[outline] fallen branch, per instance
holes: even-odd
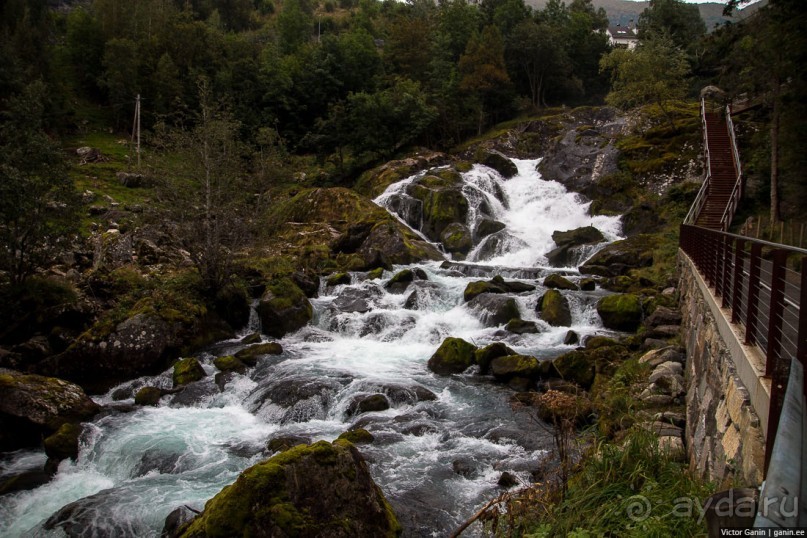
[[[450,535],[450,538],[457,538],[472,524],[485,514],[484,513],[492,506],[502,502],[509,498],[510,494],[511,493],[507,492],[497,497],[492,499],[469,519],[465,522]]]

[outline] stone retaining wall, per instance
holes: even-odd
[[[687,385],[686,403],[687,407],[686,440],[690,468],[704,478],[715,481],[722,487],[759,485],[763,481],[766,423],[759,418],[767,419],[767,408],[764,396],[764,381],[758,376],[759,354],[742,344],[726,318],[725,312],[720,309],[686,255],[679,251],[679,267],[683,338],[687,353],[685,373]],[[749,380],[754,398],[747,388],[746,376]]]

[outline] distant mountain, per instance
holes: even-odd
[[[643,10],[649,6],[649,1],[617,0],[592,0],[593,6],[604,8],[612,24],[628,25],[631,21],[635,24]],[[724,3],[713,2],[698,4],[700,14],[710,32],[717,25],[721,25],[728,21],[736,22],[747,17],[761,7],[767,4],[767,0],[762,0],[737,11],[732,17],[724,17],[722,13],[725,6]],[[527,4],[537,9],[543,9],[548,0],[525,0]]]

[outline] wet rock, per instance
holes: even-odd
[[[259,358],[266,355],[279,355],[283,353],[282,346],[276,342],[268,342],[260,344],[253,345],[238,351],[235,355],[235,357],[248,366],[255,366]]]
[[[0,446],[0,450],[10,450],[38,443],[43,436],[48,436],[57,431],[64,424],[77,423],[88,420],[100,410],[99,406],[88,397],[80,387],[72,383],[59,379],[35,375],[22,374],[11,370],[0,369]]]
[[[384,268],[380,267],[367,272],[367,279],[370,280],[374,280],[383,278]]]
[[[279,279],[269,283],[257,307],[264,333],[277,338],[281,338],[288,333],[295,331],[308,324],[313,316],[313,309],[311,304],[300,288],[291,279]]]
[[[371,444],[374,440],[374,436],[365,429],[361,428],[352,429],[341,434],[337,439],[343,439],[353,444]]]
[[[221,391],[220,387],[215,382],[215,376],[214,383],[196,382],[182,386],[180,390],[175,392],[175,395],[171,398],[170,405],[173,407],[178,407],[197,406],[210,397],[217,394]]]
[[[585,291],[594,291],[596,288],[596,281],[591,278],[584,278],[579,281],[580,290]]]
[[[658,306],[653,311],[645,320],[645,325],[649,327],[653,327],[675,325],[680,325],[682,318],[682,313],[678,310],[662,306]]]
[[[631,294],[617,294],[604,297],[597,302],[597,311],[605,327],[614,330],[631,332],[636,331],[641,323],[643,314],[641,302],[638,296]]]
[[[571,310],[567,299],[558,290],[550,289],[539,299],[536,308],[540,310],[541,318],[549,324],[556,327],[567,327],[571,326],[572,322]]]
[[[467,302],[484,293],[506,293],[505,289],[493,283],[485,281],[475,281],[468,283],[464,291],[464,300]]]
[[[569,330],[566,334],[563,341],[564,345],[574,345],[578,343],[580,339],[578,334],[574,330]]]
[[[303,272],[297,271],[292,274],[291,279],[303,292],[307,298],[314,298],[318,296],[319,286],[319,280],[310,276]]]
[[[389,280],[385,286],[388,292],[398,294],[403,293],[407,288],[415,279],[415,273],[409,269],[405,269],[395,274],[390,280]]]
[[[347,411],[348,415],[354,415],[372,412],[384,411],[390,408],[390,403],[386,396],[382,394],[373,394],[371,395],[360,395],[355,397],[348,406]]]
[[[229,355],[214,358],[213,365],[222,372],[226,372],[231,371],[239,373],[243,373],[247,370],[247,365],[235,356]]]
[[[595,374],[595,361],[588,353],[577,351],[571,351],[553,360],[552,363],[554,370],[561,379],[572,382],[586,389],[590,388],[594,382]]]
[[[206,504],[204,513],[194,521],[184,533],[184,537],[205,536],[365,536],[392,537],[400,533],[401,528],[380,489],[373,482],[363,458],[355,447],[347,441],[338,440],[331,444],[323,441],[307,446],[299,446],[281,453],[244,471],[234,484],[225,488]]]
[[[476,346],[465,341],[459,338],[446,338],[429,360],[427,364],[430,370],[439,375],[447,375],[463,372],[475,363],[475,356]]]
[[[592,226],[588,226],[566,231],[553,231],[552,238],[558,247],[568,247],[599,243],[605,241],[603,234],[596,228]]]
[[[46,454],[51,461],[57,462],[68,458],[74,460],[78,457],[79,447],[79,438],[83,429],[79,424],[71,423],[65,423],[55,433],[44,439],[44,446]]]
[[[612,338],[601,336],[594,335],[586,338],[585,343],[585,348],[588,350],[593,350],[605,347],[620,345],[618,341]]]
[[[520,318],[520,314],[517,303],[512,297],[508,297],[491,293],[482,293],[467,303],[468,308],[476,315],[485,326],[492,327],[500,326],[505,324],[512,319],[516,319]]]
[[[462,476],[466,478],[471,478],[476,475],[476,469],[475,462],[468,458],[463,458],[452,461],[452,469],[455,474]]]
[[[182,386],[204,378],[206,374],[202,366],[196,358],[191,357],[180,360],[176,363],[174,367],[172,376],[173,386],[176,387]]]
[[[505,224],[501,222],[489,219],[484,218],[479,221],[475,230],[476,237],[480,239],[482,238],[500,231],[506,228]]]
[[[341,272],[339,273],[335,273],[329,276],[326,280],[326,285],[330,287],[341,285],[347,285],[351,283],[351,277],[349,273]]]
[[[162,395],[162,390],[156,387],[142,387],[135,395],[134,401],[136,405],[147,406],[157,406]]]
[[[497,171],[504,179],[509,179],[518,174],[518,168],[511,160],[500,153],[493,151],[485,151],[480,155],[475,156],[481,163]]]
[[[503,343],[501,342],[496,342],[475,350],[475,360],[480,368],[480,373],[484,374],[488,373],[491,362],[496,358],[511,355],[516,355],[516,352]]]
[[[525,355],[508,355],[510,356],[498,357],[492,360],[490,366],[490,370],[494,377],[500,380],[507,380],[515,377],[530,378],[535,378],[541,373],[542,368],[539,360],[534,357]]]
[[[536,334],[540,332],[535,322],[518,319],[512,319],[506,324],[505,329],[509,332],[516,334]]]
[[[422,202],[422,233],[432,241],[439,241],[444,230],[452,223],[463,223],[467,220],[468,208],[468,202],[463,194],[459,174],[454,177],[441,177],[433,175],[427,175],[408,187],[407,193]]]
[[[19,473],[8,477],[0,478],[0,496],[15,492],[32,490],[48,483],[52,477],[52,473],[42,470],[33,470]]]
[[[199,513],[186,506],[180,506],[174,510],[166,517],[160,538],[178,538],[181,534],[183,528],[197,516]]]
[[[236,373],[232,371],[225,371],[227,372],[219,371],[214,376],[214,382],[221,392],[225,391],[227,386],[232,380],[236,378]]]
[[[261,341],[261,336],[259,332],[249,334],[241,339],[240,343],[244,345],[250,345],[258,343]]]
[[[638,235],[627,239],[614,242],[606,246],[578,268],[582,274],[592,274],[602,276],[615,276],[627,274],[630,269],[650,266],[653,262],[652,250],[657,246],[657,239],[647,235]]]
[[[512,474],[506,471],[500,475],[500,476],[497,482],[497,485],[505,489],[509,489],[519,484],[518,479]]]
[[[439,237],[446,251],[456,254],[466,254],[471,250],[473,243],[471,231],[463,223],[450,223],[443,231]]]
[[[499,275],[495,275],[490,281],[491,284],[500,288],[509,293],[521,293],[533,291],[537,288],[533,285],[517,281],[506,281]]]
[[[302,376],[298,377],[286,377],[274,379],[268,384],[260,386],[249,395],[245,403],[253,413],[269,402],[283,408],[291,408],[299,403],[304,403],[312,399],[319,401],[330,401],[333,395],[340,390],[349,380],[345,378],[314,378]]]
[[[382,222],[374,226],[366,240],[357,252],[364,259],[366,268],[382,267],[386,269],[391,269],[393,264],[409,264],[425,260],[440,260],[444,257],[434,246],[420,238],[399,222]]]
[[[279,452],[284,451],[299,445],[307,445],[311,443],[311,438],[306,436],[289,434],[276,437],[274,437],[267,442],[267,449],[271,452]]]
[[[372,301],[378,298],[382,293],[377,287],[363,288],[355,288],[351,287],[343,290],[337,298],[331,304],[341,312],[350,313],[365,313],[373,310]]]
[[[578,286],[569,280],[556,273],[554,273],[545,277],[543,284],[546,288],[565,290],[571,290],[575,291],[580,290]]]

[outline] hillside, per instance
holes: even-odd
[[[649,1],[617,0],[593,0],[592,4],[597,8],[602,7],[606,11],[609,21],[613,24],[628,25],[631,21],[636,22],[643,10],[649,6]],[[710,32],[717,26],[729,21],[735,22],[746,18],[760,8],[767,4],[767,0],[761,0],[740,10],[732,17],[723,16],[724,3],[712,2],[698,4],[701,16]],[[537,9],[542,9],[547,5],[547,0],[527,0],[527,4]]]

